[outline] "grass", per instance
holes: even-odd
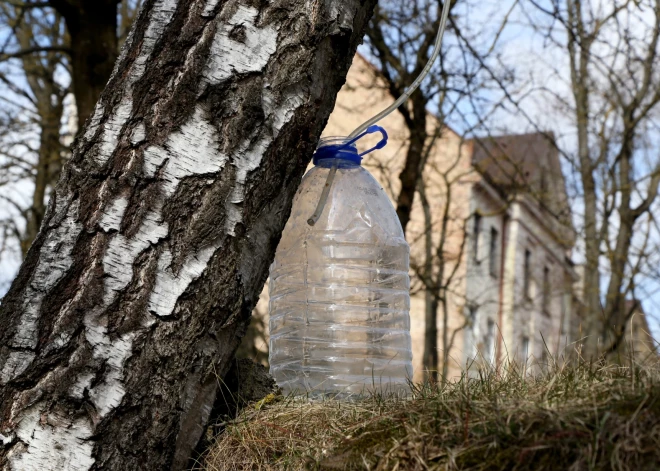
[[[660,470],[660,369],[654,366],[622,367],[583,364],[550,367],[533,375],[523,375],[516,364],[508,364],[500,373],[485,371],[477,378],[463,378],[455,383],[415,387],[412,397],[408,400],[375,396],[352,402],[309,402],[291,398],[271,397],[247,408],[217,437],[205,457],[204,469],[210,470],[446,470]]]

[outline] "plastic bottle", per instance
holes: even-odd
[[[348,138],[325,138],[320,143],[314,158],[315,167],[306,174],[294,199],[290,218],[285,227],[270,273],[270,372],[285,393],[304,394],[313,397],[347,397],[372,393],[407,394],[412,374],[409,305],[409,248],[394,208],[383,189],[369,172],[360,165],[361,158],[354,143],[347,146]],[[327,184],[329,191],[316,225],[308,222]],[[334,166],[337,171],[333,178],[328,178]]]

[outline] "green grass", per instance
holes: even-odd
[[[372,397],[353,402],[328,401],[311,403],[297,399],[277,397],[246,409],[219,435],[205,457],[204,467],[208,470],[299,470],[307,469],[434,470],[660,470],[660,371],[655,365],[634,368],[583,364],[550,368],[533,375],[522,375],[517,365],[509,364],[499,373],[485,370],[479,378],[467,378],[445,385],[415,387],[411,399]]]

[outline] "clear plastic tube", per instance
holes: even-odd
[[[379,113],[355,129],[348,137],[350,140],[354,138],[365,131],[391,113],[405,102],[420,85],[423,80],[429,73],[441,50],[442,39],[445,31],[451,3],[452,0],[445,0],[444,3],[439,27],[432,54],[420,75],[415,80],[411,86],[389,107]],[[318,220],[326,204],[327,197],[333,182],[337,167],[333,167],[328,175],[326,182],[325,187],[314,213],[307,221],[308,225],[314,226]]]
[[[429,73],[441,50],[441,45],[447,21],[452,0],[445,0],[441,16],[441,20],[436,38],[433,52],[424,69],[409,88],[390,106],[355,129],[349,136],[352,138],[364,131],[370,126],[378,122],[391,113],[405,102],[420,85],[423,80]]]
[[[309,226],[314,226],[318,220],[325,207],[330,190],[335,177],[338,166],[337,162],[335,161],[331,168],[329,173],[324,187],[322,191],[321,196],[314,213],[307,221]]]

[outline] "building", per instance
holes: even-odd
[[[411,247],[411,330],[416,381],[423,378],[422,359],[424,355],[427,311],[433,300],[437,302],[437,343],[440,365],[446,358],[449,378],[458,376],[465,368],[486,362],[496,365],[507,359],[523,360],[530,358],[541,361],[548,354],[559,355],[568,343],[573,305],[573,285],[577,278],[570,259],[575,239],[558,155],[550,135],[534,134],[466,140],[430,115],[428,121],[429,135],[435,136],[420,185],[425,201],[416,196],[406,236]],[[324,133],[325,136],[345,136],[363,122],[393,102],[377,72],[363,57],[357,55]],[[367,157],[363,163],[380,182],[393,200],[400,190],[398,176],[404,164],[408,133],[401,115],[395,112],[381,122],[391,136],[387,147]],[[252,350],[265,350],[266,332],[251,333]],[[267,294],[264,290],[256,311],[261,317],[267,313]],[[426,288],[431,284],[442,287],[431,294]],[[359,144],[366,148],[373,143],[366,139]]]
[[[548,356],[561,357],[572,340],[570,325],[574,309],[574,284],[579,280],[570,258],[576,238],[571,222],[571,216],[558,154],[551,135],[533,134],[488,138],[472,142],[472,163],[480,177],[472,186],[471,208],[472,220],[471,238],[473,242],[468,259],[467,294],[470,324],[466,332],[468,346],[473,345],[473,355],[479,350],[490,360],[514,359],[520,362],[546,362]]]

